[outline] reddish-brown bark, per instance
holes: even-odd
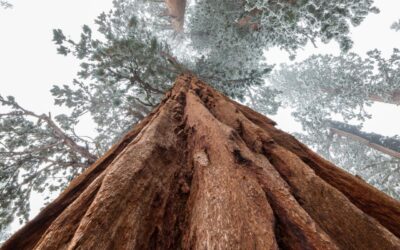
[[[182,32],[183,30],[185,14],[186,6],[186,0],[165,0],[166,5],[167,7],[167,11],[168,15],[171,19],[171,24],[173,28],[176,32]]]
[[[264,11],[256,8],[247,13],[241,18],[238,20],[237,21],[237,26],[241,28],[247,27],[248,28],[252,31],[258,31],[260,28],[260,24],[259,20],[252,20],[255,19]]]
[[[376,95],[370,95],[369,98],[372,101],[374,101],[386,103],[398,105],[400,105],[400,90],[393,90],[390,94],[389,92],[389,97],[383,97]]]
[[[382,95],[384,94],[379,95],[375,94],[371,94],[366,98],[369,100],[375,102],[379,102],[397,105],[400,105],[400,90],[392,90],[391,92],[387,93],[385,93],[386,96]],[[342,91],[341,89],[328,87],[325,87],[321,88],[323,91],[332,95],[336,95]]]
[[[400,203],[357,178],[327,162],[291,136],[275,128],[274,122],[250,109],[227,98],[190,74],[184,74],[178,78],[175,85],[159,106],[106,154],[75,180],[54,202],[49,205],[34,219],[9,239],[1,249],[213,249],[400,249]]]
[[[330,128],[331,133],[339,136],[348,138],[354,141],[356,141],[366,146],[374,149],[383,153],[391,156],[400,159],[400,152],[393,150],[382,145],[377,144],[355,134],[336,128]]]

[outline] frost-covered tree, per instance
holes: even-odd
[[[248,106],[260,113],[267,115],[272,115],[276,114],[281,105],[279,98],[280,91],[273,89],[266,84],[262,84],[264,85],[254,87],[250,86],[245,93],[246,99],[245,97],[244,103]]]
[[[176,38],[182,30],[185,16],[186,6],[186,0],[115,0],[113,5],[117,8],[122,9],[126,16],[129,18],[134,15],[142,22],[146,24],[143,28],[150,31],[159,38],[169,39],[172,38]]]
[[[0,7],[3,7],[4,9],[11,8],[13,6],[9,1],[1,0],[0,1]]]
[[[229,48],[222,48],[207,56],[204,56],[197,60],[194,68],[192,71],[198,74],[203,79],[213,83],[213,86],[230,96],[242,99],[245,97],[246,92],[246,88],[253,86],[260,86],[264,84],[264,80],[272,68],[270,65],[262,62],[262,56],[257,56],[250,59],[250,54],[248,60],[243,57],[247,53],[245,48],[236,48],[233,53]]]
[[[283,104],[292,108],[295,119],[301,123],[305,133],[297,135],[305,143],[317,149],[320,153],[340,166],[361,176],[366,180],[391,194],[395,197],[399,197],[399,188],[397,184],[399,177],[391,174],[393,170],[397,170],[399,166],[399,161],[370,147],[350,138],[344,138],[341,133],[332,134],[333,125],[332,120],[340,117],[345,121],[353,120],[361,123],[370,117],[364,108],[377,101],[400,105],[400,77],[399,72],[400,66],[399,50],[395,48],[390,58],[383,58],[378,50],[369,51],[367,58],[363,58],[354,53],[344,54],[340,56],[322,55],[314,55],[304,61],[290,65],[281,65],[279,70],[275,71],[270,78],[270,82],[280,93],[279,98]],[[390,149],[397,143],[397,139],[378,137],[371,134],[352,132],[358,136]],[[389,144],[382,145],[386,140]],[[382,143],[376,143],[382,139]]]
[[[81,60],[81,69],[78,73],[78,78],[70,85],[54,86],[51,91],[55,99],[55,104],[70,108],[70,113],[53,117],[49,114],[38,114],[19,105],[13,97],[0,97],[2,108],[0,124],[0,160],[1,226],[10,223],[15,216],[25,221],[29,215],[29,197],[32,192],[46,192],[63,189],[70,180],[98,158],[102,154],[126,131],[135,123],[144,117],[159,101],[160,97],[180,70],[175,62],[171,61],[167,45],[158,42],[151,34],[140,27],[134,17],[123,12],[123,8],[116,8],[109,13],[100,15],[96,22],[98,26],[98,39],[93,38],[91,28],[84,26],[80,40],[76,42],[66,37],[61,30],[54,30],[54,40],[58,47],[58,53],[65,55],[72,54]],[[94,121],[97,134],[93,139],[76,134],[75,127],[83,116],[89,116]]]
[[[237,82],[252,84],[261,84],[272,66],[266,64],[262,54],[264,50],[273,47],[277,47],[287,50],[293,57],[298,48],[302,47],[309,41],[314,42],[319,39],[326,43],[334,39],[340,43],[343,51],[347,51],[351,46],[351,41],[348,36],[350,23],[355,26],[361,23],[367,14],[371,12],[379,12],[372,5],[372,1],[348,1],[344,3],[339,3],[335,1],[228,1],[218,1],[207,0],[203,1],[196,1],[192,8],[188,9],[186,34],[190,39],[190,44],[202,58],[198,62],[195,72],[203,76],[210,76],[204,79],[213,83],[218,82],[224,86]]]
[[[350,136],[346,136],[339,132],[335,131],[334,124],[351,128],[356,134],[362,134],[372,140],[372,138],[384,138],[388,143],[382,143],[388,147],[398,147],[399,137],[388,138],[377,134],[363,132],[360,126],[354,126],[338,122],[328,121],[325,126],[307,134],[297,134],[296,136],[304,143],[314,148],[320,154],[337,165],[354,174],[395,198],[400,199],[400,159],[392,157],[373,148],[368,143],[362,143]]]
[[[10,233],[6,231],[2,231],[1,233],[0,231],[0,244],[4,243],[4,241],[8,239],[10,235]]]
[[[188,20],[191,36],[198,37],[195,41],[196,46],[210,47],[227,44],[232,42],[241,43],[245,42],[249,45],[268,47],[276,46],[293,53],[300,47],[304,46],[308,41],[314,42],[318,39],[326,43],[333,39],[338,41],[343,51],[350,49],[352,45],[351,39],[349,37],[350,25],[356,26],[360,24],[369,13],[378,13],[378,9],[373,6],[373,0],[330,1],[326,0],[272,1],[263,0],[229,1],[217,1],[208,0],[196,2],[192,11],[192,17]]]
[[[64,115],[59,115],[53,118],[48,114],[37,114],[20,106],[12,97],[0,97],[0,103],[4,112],[0,112],[0,196],[1,200],[0,209],[0,229],[12,222],[14,216],[19,217],[21,222],[29,218],[29,200],[32,192],[50,192],[64,188],[69,181],[97,159],[98,155],[94,153],[94,144],[85,138],[77,135],[74,130],[75,120]]]
[[[193,8],[188,10],[188,29],[186,32],[190,39],[191,45],[201,56],[200,60],[196,65],[196,70],[201,76],[205,76],[207,81],[212,82],[220,82],[220,85],[247,83],[248,86],[254,83],[260,84],[264,81],[262,79],[270,71],[272,67],[264,62],[263,53],[264,44],[260,40],[258,33],[254,33],[248,32],[246,28],[236,25],[236,20],[242,10],[241,2],[235,1],[210,1],[197,1]]]
[[[339,42],[340,46],[343,51],[348,51],[352,45],[351,39],[349,37],[350,25],[357,26],[362,22],[368,13],[379,13],[378,9],[372,6],[373,0],[333,1],[308,0],[290,1],[247,0],[245,8],[252,21],[258,23],[261,30],[264,26],[268,32],[265,39],[275,45],[290,51],[302,46],[308,41],[314,42],[318,37],[322,42],[326,43],[333,39]]]
[[[101,14],[97,20],[98,30],[104,39],[93,39],[91,30],[88,26],[84,26],[80,42],[75,42],[64,35],[61,30],[54,30],[54,40],[58,46],[58,53],[66,55],[71,53],[81,61],[81,69],[78,73],[78,79],[74,80],[73,85],[55,86],[51,90],[55,98],[55,104],[67,106],[73,110],[72,117],[77,118],[87,113],[91,115],[96,124],[99,133],[108,146],[118,136],[133,123],[141,119],[159,102],[159,98],[170,85],[171,81],[180,71],[176,62],[171,62],[168,46],[159,42],[148,32],[140,28],[135,17],[125,20],[123,9],[117,8],[108,14]]]
[[[372,81],[373,85],[379,85],[370,91],[369,100],[383,102],[398,105],[400,105],[400,51],[398,48],[394,48],[391,56],[387,59],[382,56],[380,51],[376,49],[371,51],[367,53],[369,57],[373,62],[374,68],[377,72],[373,76]]]
[[[351,139],[374,149],[391,156],[400,159],[400,136],[396,135],[392,137],[380,135],[381,134],[371,133],[365,132],[360,130],[359,126],[350,125],[342,122],[335,121],[331,121],[329,125],[331,132],[337,135]]]
[[[399,20],[395,22],[391,25],[391,28],[396,31],[400,31],[400,20]]]
[[[170,45],[171,52],[185,67],[198,75],[203,79],[208,81],[220,90],[233,97],[243,98],[243,86],[259,85],[263,83],[263,79],[270,71],[272,66],[265,63],[262,55],[263,51],[262,47],[250,49],[247,44],[240,45],[231,39],[220,46],[213,47],[210,41],[205,52],[203,48],[196,45],[192,40],[197,35],[192,35],[191,27],[193,12],[186,13],[185,11],[181,11],[187,1],[178,0],[166,1],[150,1],[134,0],[132,1],[125,1],[124,10],[136,15],[140,16],[140,21],[146,24],[146,29],[151,31],[160,41],[164,41]],[[182,22],[178,25],[183,25],[183,21],[188,22],[187,29],[183,32],[177,33],[174,27],[174,21],[179,18]],[[201,22],[210,23],[209,17],[200,21]],[[171,20],[171,11],[176,12]],[[166,15],[170,19],[159,18]],[[226,15],[222,12],[214,15]]]
[[[323,127],[326,120],[332,119],[333,114],[339,115],[345,120],[356,119],[362,121],[370,116],[365,112],[365,107],[370,105],[374,101],[378,101],[396,104],[400,104],[400,51],[395,48],[392,56],[388,59],[383,58],[378,50],[368,51],[368,57],[364,59],[354,53],[344,54],[340,56],[322,55],[314,55],[304,61],[290,65],[283,65],[270,77],[270,81],[273,86],[283,94],[280,95],[283,102],[290,106],[295,110],[294,115],[302,124],[305,130],[318,130],[321,126]]]

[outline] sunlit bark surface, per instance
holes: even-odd
[[[107,153],[80,176],[51,204],[3,245],[3,249],[221,249],[400,249],[400,203],[323,159],[288,134],[276,129],[274,122],[256,112],[229,99],[189,73],[179,77],[160,105]]]

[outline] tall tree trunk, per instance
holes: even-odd
[[[400,203],[323,159],[291,136],[275,128],[274,122],[254,111],[227,98],[190,74],[180,76],[159,106],[101,158],[72,182],[68,188],[36,217],[15,234],[3,245],[3,249],[212,249],[400,249]]]
[[[350,125],[335,121],[331,121],[330,126],[331,132],[340,136],[345,137],[358,142],[366,146],[370,147],[383,153],[391,156],[400,159],[400,140],[396,138],[383,136],[378,134],[373,133],[369,133],[361,131],[355,126]]]

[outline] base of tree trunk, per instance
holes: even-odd
[[[400,203],[320,157],[291,136],[275,128],[275,123],[262,115],[229,99],[189,73],[179,77],[160,105],[100,159],[71,183],[67,189],[35,218],[10,238],[0,249],[205,249],[400,249]]]

